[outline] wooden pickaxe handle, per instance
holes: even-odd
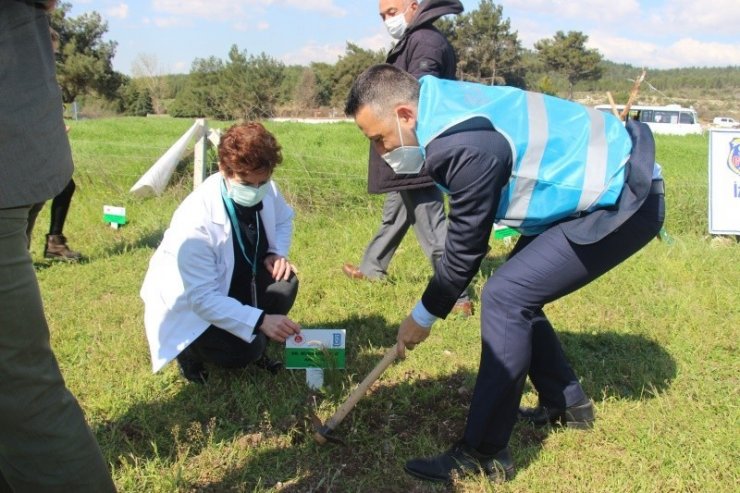
[[[322,443],[326,442],[325,434],[330,432],[336,428],[364,395],[370,387],[397,357],[397,349],[395,345],[387,350],[383,358],[360,383],[345,401],[325,423],[321,430],[317,431],[314,436],[317,442]]]

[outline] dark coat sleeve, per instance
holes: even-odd
[[[406,70],[418,79],[425,75],[431,75],[444,79],[455,79],[456,61],[454,50],[448,41],[440,32],[430,25],[426,28],[417,30],[409,36],[407,48],[404,50]]]
[[[460,295],[476,274],[486,253],[502,189],[509,179],[512,163],[511,149],[503,136],[491,128],[447,134],[437,138],[427,146],[426,165],[433,179],[449,190],[448,227],[444,253],[422,297],[423,306],[436,317],[444,318],[449,313]]]

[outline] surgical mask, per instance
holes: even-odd
[[[236,183],[230,181],[229,184],[228,197],[240,206],[248,207],[252,207],[259,203],[264,197],[268,191],[269,183],[266,183],[257,187]]]
[[[381,156],[396,174],[415,174],[420,171],[424,163],[424,156],[422,148],[418,146],[404,146],[403,141],[398,114],[396,112],[397,125],[401,146]]]
[[[406,10],[396,15],[385,20],[384,23],[387,29],[389,34],[393,39],[400,40],[403,35],[407,29],[408,25],[405,18],[405,14],[408,9],[411,6],[409,5]]]

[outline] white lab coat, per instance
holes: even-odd
[[[254,328],[263,311],[227,297],[234,268],[234,252],[231,225],[221,197],[221,173],[216,173],[208,178],[180,204],[162,241],[150,261],[140,294],[145,304],[145,326],[151,354],[153,372],[157,372],[204,332],[212,324],[248,342],[254,339]],[[274,182],[270,182],[270,190],[264,198],[260,218],[265,230],[268,243],[268,252],[287,257],[293,230],[293,211],[279,192]]]

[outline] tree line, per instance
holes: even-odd
[[[225,60],[214,56],[194,59],[189,74],[168,75],[162,73],[155,56],[143,54],[137,56],[130,78],[113,70],[112,61],[117,46],[115,42],[103,40],[108,24],[95,12],[73,18],[69,16],[71,3],[63,1],[50,17],[51,27],[59,34],[60,46],[57,56],[58,77],[65,103],[76,101],[95,101],[115,112],[132,115],[161,114],[183,117],[205,117],[219,119],[251,119],[282,115],[339,115],[353,79],[367,67],[385,60],[386,50],[374,51],[348,42],[344,53],[334,64],[316,62],[305,66],[288,66],[264,53],[254,54],[233,45]],[[491,0],[482,0],[476,10],[438,20],[436,26],[448,37],[458,57],[458,79],[488,84],[509,85],[573,99],[574,91],[611,91],[616,94],[627,93],[640,69],[627,64],[616,64],[605,60],[597,50],[586,48],[588,36],[578,31],[558,32],[535,43],[533,50],[523,48],[502,7]],[[662,91],[689,88],[715,90],[740,88],[740,67],[692,68],[649,71],[648,80],[653,88]]]

